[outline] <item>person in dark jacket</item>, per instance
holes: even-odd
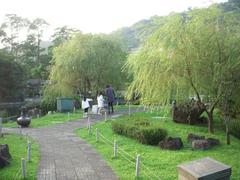
[[[108,112],[109,114],[111,109],[113,114],[114,111],[113,104],[114,103],[115,95],[114,89],[109,85],[107,85],[106,88],[105,93],[107,97],[108,105]]]

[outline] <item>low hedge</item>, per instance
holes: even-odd
[[[144,121],[134,120],[125,121],[119,120],[117,120],[112,122],[112,128],[115,133],[129,137],[137,140],[141,143],[143,144],[154,145],[158,145],[158,143],[164,139],[167,135],[167,131],[158,126],[151,124],[149,121],[145,120]]]

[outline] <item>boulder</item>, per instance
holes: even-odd
[[[178,150],[182,148],[183,146],[183,144],[181,138],[178,137],[174,138],[171,137],[167,138],[167,139],[160,142],[159,145],[161,149],[176,150]]]
[[[214,146],[220,145],[220,141],[217,139],[212,138],[208,138],[206,139],[211,147]]]
[[[195,149],[200,150],[206,150],[210,148],[210,145],[207,140],[203,139],[201,140],[193,140],[192,143],[192,149],[195,150]]]
[[[2,168],[10,164],[11,154],[10,156],[8,145],[6,144],[2,144],[4,145],[0,145],[0,168]]]
[[[191,124],[191,125],[195,124],[199,124],[206,123],[204,119],[201,117],[200,117],[202,113],[203,113],[205,109],[205,105],[204,104],[194,100],[193,98],[190,102],[187,102],[180,104],[177,105],[176,100],[172,105],[172,117],[174,122],[178,123]]]
[[[195,140],[204,140],[205,138],[205,136],[201,136],[190,133],[190,135],[189,133],[187,138],[188,142],[191,142]]]
[[[35,108],[33,109],[28,110],[27,115],[33,118],[35,118],[40,117],[42,113],[41,110],[42,109]]]

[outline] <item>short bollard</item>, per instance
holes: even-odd
[[[136,160],[136,177],[139,177],[140,171],[140,156],[138,153]]]
[[[96,128],[96,142],[100,141],[99,140],[98,128]]]
[[[31,160],[31,143],[32,142],[28,141],[27,154],[27,159],[29,163]]]
[[[68,120],[70,120],[70,113],[68,111]]]
[[[91,124],[89,122],[88,129],[88,133],[90,136],[92,132],[91,131],[92,127],[91,129]]]
[[[2,137],[2,118],[0,116],[0,137]]]
[[[117,158],[117,142],[118,141],[114,140],[114,158]]]
[[[22,170],[22,174],[23,178],[26,178],[26,162],[24,158],[21,159]]]

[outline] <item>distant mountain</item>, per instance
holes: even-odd
[[[149,19],[142,20],[136,23],[129,27],[124,27],[117,30],[110,34],[114,37],[120,39],[125,43],[125,47],[130,51],[137,49],[152,33],[162,25],[164,24],[164,21],[165,17],[155,16],[154,16]]]

